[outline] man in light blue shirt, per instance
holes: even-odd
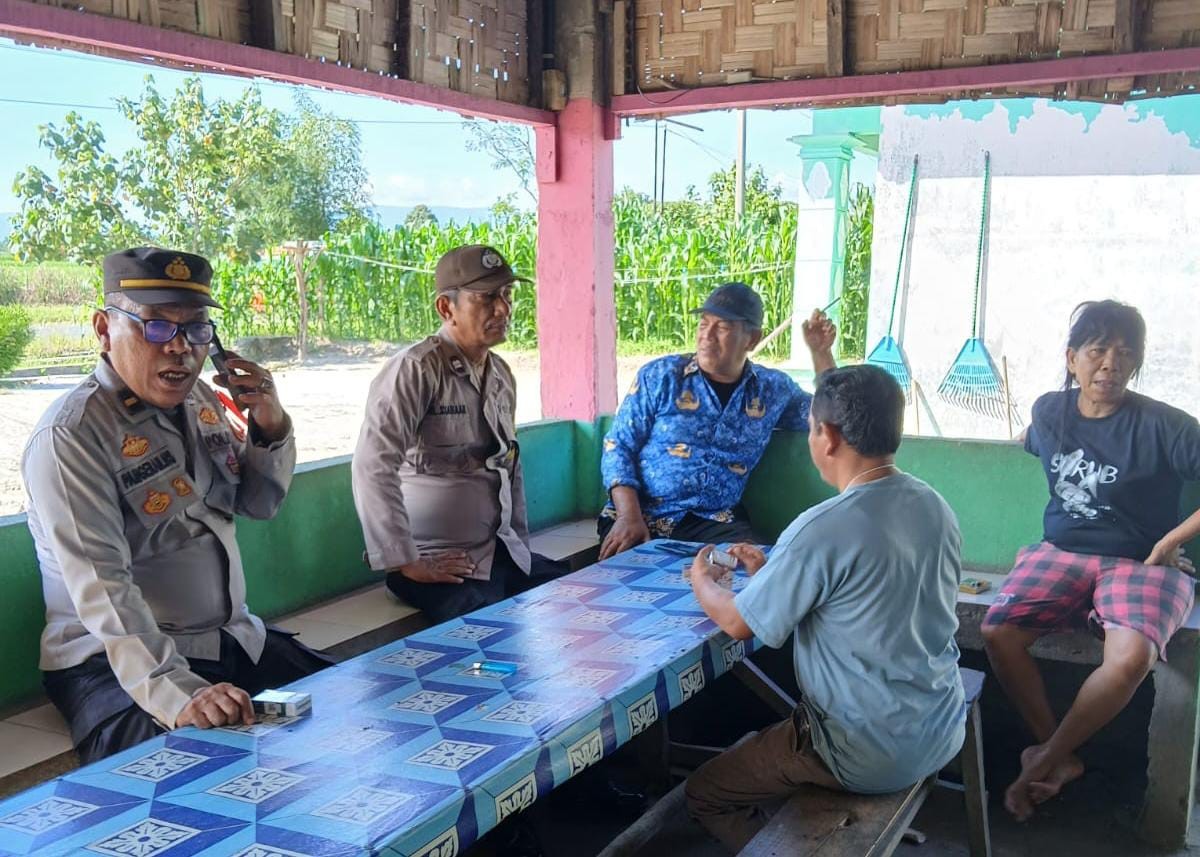
[[[700,768],[687,782],[688,811],[710,832],[736,853],[766,822],[762,804],[786,795],[805,782],[862,793],[883,793],[905,788],[945,766],[958,752],[964,739],[963,692],[958,672],[956,593],[961,573],[959,528],[951,509],[931,487],[895,467],[894,456],[901,439],[904,402],[902,390],[886,372],[867,364],[832,370],[822,375],[811,406],[809,444],[812,459],[824,480],[841,493],[801,514],[782,534],[769,560],[753,545],[737,545],[731,550],[755,577],[736,597],[717,582],[725,570],[708,562],[706,547],[694,562],[690,576],[698,602],[726,633],[740,640],[755,636],[776,649],[794,634],[794,665],[804,697],[790,718],[763,731]]]

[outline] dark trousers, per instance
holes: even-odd
[[[497,539],[490,579],[485,581],[467,579],[461,584],[414,582],[396,571],[387,575],[387,587],[399,598],[420,610],[431,624],[436,625],[523,592],[568,573],[569,569],[566,563],[549,559],[536,553],[532,554],[530,572],[527,576],[514,562],[503,542]]]
[[[755,544],[762,543],[756,535],[740,506],[735,512],[735,519],[730,522],[716,522],[688,512],[674,528],[669,538],[676,540],[712,544],[745,542]],[[601,541],[605,539],[615,523],[615,519],[600,517],[597,523],[597,531]]]
[[[104,654],[97,654],[78,666],[44,673],[44,685],[48,696],[69,723],[81,764],[94,762],[162,733],[164,729],[123,690]],[[190,669],[210,683],[228,682],[254,695],[264,690],[277,688],[331,665],[332,661],[300,643],[287,633],[269,627],[263,651],[256,665],[232,636],[221,631],[220,660],[188,659]]]
[[[826,789],[842,790],[842,786],[829,770],[814,748],[807,719],[802,709],[796,709],[789,718],[745,739],[699,768],[686,782],[685,791],[689,814],[733,853],[739,853],[766,823],[784,799],[805,783],[814,783]]]

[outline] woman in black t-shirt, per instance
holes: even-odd
[[[1005,805],[1020,821],[1084,770],[1074,751],[1122,710],[1192,609],[1194,591],[1193,567],[1181,547],[1200,533],[1200,511],[1180,523],[1180,499],[1184,481],[1200,479],[1200,423],[1187,413],[1126,389],[1144,363],[1145,323],[1137,309],[1111,300],[1082,303],[1075,311],[1066,353],[1067,377],[1063,391],[1045,394],[1035,402],[1024,448],[1041,459],[1051,493],[1044,515],[1044,541],[1023,549],[982,624],[985,646],[994,671],[1038,742],[1022,752],[1022,773],[1006,792]],[[1060,724],[1054,716],[1029,646],[1047,632],[1088,626],[1104,639],[1103,663],[1088,678]]]

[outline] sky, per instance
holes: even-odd
[[[374,204],[384,206],[428,205],[486,207],[498,198],[515,192],[517,205],[532,205],[511,173],[493,169],[486,155],[465,151],[461,119],[452,113],[361,96],[304,88],[322,108],[342,118],[360,122],[363,161],[369,176]],[[0,39],[0,109],[4,130],[0,135],[0,213],[19,208],[11,189],[14,174],[32,163],[50,169],[51,161],[37,145],[37,126],[60,121],[72,109],[101,123],[112,154],[118,153],[134,142],[131,126],[113,108],[113,98],[139,94],[145,76],[152,73],[161,92],[175,89],[189,73],[87,54],[31,47]],[[672,125],[667,144],[666,198],[682,198],[690,184],[703,188],[710,173],[733,162],[736,137],[734,113],[716,112],[680,118],[693,128]],[[747,159],[752,164],[761,165],[772,182],[782,185],[786,199],[796,199],[801,167],[797,147],[786,138],[803,132],[808,122],[807,110],[751,111],[748,120]],[[614,146],[615,188],[629,186],[648,194],[652,192],[654,160],[653,122],[629,123]],[[244,78],[201,74],[207,98],[236,98],[251,82]],[[295,85],[258,80],[265,104],[291,112]],[[874,163],[867,159],[855,167],[854,180],[871,182]]]

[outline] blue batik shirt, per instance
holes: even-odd
[[[600,468],[606,490],[625,485],[637,490],[643,514],[653,535],[668,536],[687,512],[717,522],[732,522],[749,474],[762,456],[774,428],[807,432],[810,397],[786,373],[747,362],[741,379],[724,408],[692,355],[669,355],[644,365],[619,409],[604,442]],[[611,500],[601,515],[616,517]]]

